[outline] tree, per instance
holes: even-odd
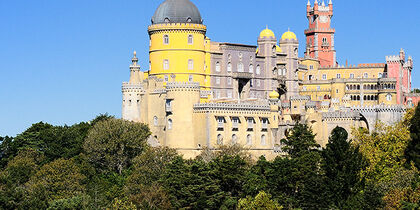
[[[284,144],[283,151],[287,152],[291,158],[294,158],[299,157],[315,149],[319,149],[320,145],[316,143],[315,138],[315,136],[312,131],[306,124],[303,124],[297,123],[292,130],[290,135],[288,135],[286,139],[280,141]]]
[[[420,106],[416,106],[415,112],[412,118],[411,117],[410,134],[411,140],[408,145],[405,151],[405,156],[407,159],[408,163],[413,162],[416,167],[420,170]]]
[[[98,167],[102,169],[106,169],[110,171],[115,171],[121,174],[122,170],[130,166],[134,157],[140,154],[147,146],[146,140],[151,134],[146,124],[136,123],[118,119],[109,119],[96,123],[89,132],[84,144],[84,149],[90,161]]]
[[[12,159],[15,154],[17,154],[17,149],[13,143],[13,138],[11,137],[5,136],[7,137],[0,137],[0,169],[2,169],[7,165],[8,161]]]
[[[8,162],[7,166],[4,170],[0,172],[0,209],[12,209],[21,208],[22,203],[24,199],[24,185],[34,173],[38,170],[40,163],[44,160],[44,156],[32,149],[26,149],[20,151],[12,160]]]
[[[25,208],[44,208],[48,207],[48,203],[58,199],[64,199],[83,194],[85,187],[83,184],[85,177],[81,174],[79,169],[73,160],[58,159],[50,163],[43,165],[30,179],[25,185],[27,189],[28,198],[25,203]]]
[[[248,197],[244,199],[240,199],[238,203],[238,210],[279,210],[283,209],[276,201],[272,200],[271,199],[271,195],[268,194],[263,191],[261,191],[255,197],[255,198]]]
[[[345,203],[351,196],[355,196],[362,187],[360,181],[361,181],[360,172],[366,165],[362,155],[357,147],[353,147],[348,140],[348,134],[346,130],[340,127],[337,127],[333,129],[326,148],[322,152],[323,162],[322,167],[325,174],[325,183],[327,184],[329,203],[341,209]]]

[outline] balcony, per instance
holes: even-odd
[[[232,75],[233,78],[236,79],[249,79],[253,78],[253,74],[248,72],[233,72]]]

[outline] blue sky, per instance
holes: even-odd
[[[130,59],[135,49],[143,68],[148,64],[148,40],[147,27],[154,12],[162,0],[36,0],[0,0],[0,136],[15,135],[21,132],[34,123],[42,121],[58,125],[71,124],[92,119],[100,113],[107,113],[120,117],[121,113],[121,82],[128,80]],[[400,48],[404,48],[408,54],[413,56],[415,66],[413,72],[413,87],[420,87],[420,73],[416,72],[416,58],[420,59],[420,45],[418,39],[420,19],[420,1],[416,0],[393,1],[389,0],[354,0],[350,1],[334,0],[334,10],[333,25],[336,29],[336,45],[338,61],[343,64],[348,60],[350,64],[385,62],[385,55],[398,54]],[[296,33],[301,42],[300,55],[303,55],[304,37],[303,30],[307,28],[306,9],[307,0],[246,0],[192,0],[198,7],[208,29],[207,35],[214,41],[239,43],[255,45],[259,32],[267,26],[275,32],[278,37],[289,28]]]

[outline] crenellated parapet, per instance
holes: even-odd
[[[360,115],[359,112],[355,111],[341,112],[343,111],[336,111],[332,112],[328,112],[322,113],[322,119],[325,120],[358,120],[360,119]]]
[[[397,112],[401,113],[402,112],[406,112],[406,108],[404,106],[400,105],[376,105],[372,106],[355,106],[351,107],[352,112],[353,111],[364,112],[377,112],[375,113],[382,112]]]
[[[249,104],[243,104],[223,103],[202,103],[200,104],[196,104],[194,105],[194,109],[195,111],[212,110],[221,110],[240,111],[270,111],[270,105],[268,104],[263,105]]]
[[[392,56],[386,56],[386,62],[388,63],[397,62],[401,62],[401,60],[400,56],[394,55],[390,55]]]
[[[292,101],[308,101],[312,98],[310,96],[302,95],[298,95],[294,96],[291,96],[290,99]]]
[[[200,91],[200,84],[197,82],[168,82],[166,86],[167,91],[178,91],[182,90],[187,91]]]
[[[317,107],[317,103],[313,101],[308,101],[310,102],[306,102],[305,106],[307,109],[312,108],[316,109],[315,108]]]
[[[166,24],[154,24],[149,26],[148,28],[149,34],[152,34],[162,32],[169,30],[181,30],[179,31],[186,30],[193,30],[205,33],[207,29],[205,25],[201,24],[180,23],[168,23]]]

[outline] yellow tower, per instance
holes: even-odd
[[[148,28],[150,39],[150,49],[149,53],[150,61],[150,68],[149,76],[155,76],[162,79],[166,82],[198,82],[201,87],[208,87],[210,83],[210,63],[206,57],[206,51],[207,47],[210,43],[206,38],[206,27],[203,23],[200,13],[196,6],[188,0],[166,0],[157,9],[152,19],[152,24]]]

